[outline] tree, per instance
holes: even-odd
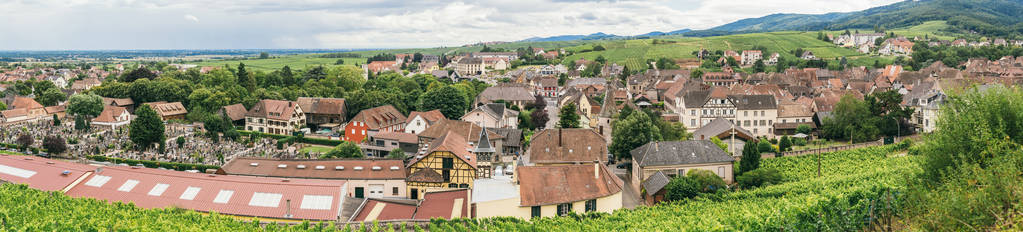
[[[52,106],[56,105],[61,101],[67,100],[67,95],[59,89],[51,88],[46,90],[37,96],[36,96],[35,100],[41,104],[45,106]]]
[[[755,60],[753,67],[753,71],[756,73],[765,72],[766,68],[764,62],[763,64],[763,60],[757,60],[756,62]]]
[[[725,143],[717,137],[716,136],[710,138],[710,141],[716,145],[721,149],[727,153],[730,153],[728,149],[728,144]]]
[[[559,114],[560,119],[558,123],[558,128],[580,128],[580,115],[577,113],[578,109],[574,103],[570,102],[564,106],[560,109]]]
[[[735,176],[741,176],[742,174],[759,168],[760,162],[761,157],[760,152],[757,147],[758,142],[751,140],[745,144],[742,151],[743,155],[741,161],[740,159],[739,171]]]
[[[245,67],[244,63],[239,63],[236,74],[237,78],[237,83],[242,86],[246,88],[249,92],[254,91],[256,86],[256,82],[252,80],[251,74],[249,74]]]
[[[406,154],[405,153],[402,149],[398,148],[394,148],[389,152],[387,157],[393,159],[402,159],[406,158]]]
[[[595,60],[595,62],[597,62],[601,64],[606,64],[606,58],[605,58],[602,55],[598,56]]]
[[[165,127],[156,111],[149,107],[149,105],[144,104],[135,111],[137,116],[129,125],[129,139],[135,144],[137,149],[144,150],[148,148],[153,144],[165,140],[165,134],[164,136]]]
[[[21,133],[15,142],[17,143],[22,150],[27,150],[34,142],[34,138],[33,140],[32,136],[27,133]]]
[[[65,139],[59,136],[52,135],[44,137],[42,145],[44,149],[48,152],[52,154],[60,154],[66,151],[67,149],[66,143]]]
[[[538,129],[547,127],[546,126],[548,121],[549,121],[549,117],[545,109],[543,108],[535,108],[530,114],[530,120],[533,126]]]
[[[469,102],[466,100],[465,93],[461,90],[450,85],[447,85],[439,88],[432,89],[419,96],[418,107],[420,111],[428,111],[438,109],[448,118],[453,119],[461,118],[462,115],[468,111]]]
[[[74,128],[75,130],[84,131],[88,130],[90,127],[88,120],[85,119],[85,116],[79,115],[75,117],[75,121]]]
[[[268,59],[269,57],[269,53],[265,52],[261,52],[259,56],[260,59]]]
[[[685,176],[681,176],[673,179],[664,187],[665,191],[665,201],[675,201],[687,199],[695,197],[699,195],[701,191],[699,184],[695,179]]]
[[[58,117],[57,114],[53,114],[52,118],[52,122],[54,126],[60,126],[62,122],[61,121]]]
[[[78,94],[72,95],[68,101],[67,112],[70,115],[78,115],[85,116],[90,118],[98,116],[103,110],[104,106],[102,97],[94,94],[88,93],[90,94]]]
[[[121,79],[122,82],[130,83],[140,79],[156,79],[158,76],[153,72],[149,70],[145,67],[140,68],[136,69],[124,74],[122,74]]]
[[[178,148],[182,148],[186,141],[184,137],[185,136],[180,136],[176,138],[176,143]],[[254,132],[253,134],[255,134]]]
[[[767,152],[775,152],[771,144],[768,140],[762,138],[758,144],[756,145],[758,145],[757,149],[762,153]]]
[[[338,145],[328,152],[324,154],[321,154],[319,158],[323,159],[338,158],[364,158],[365,156],[360,149],[356,144],[351,142],[344,141]]]
[[[0,110],[7,110],[7,105],[5,103],[1,102],[0,103]]]
[[[712,193],[722,189],[726,189],[727,185],[721,177],[708,170],[694,169],[687,172],[686,176],[696,181],[701,192],[706,193]]]
[[[697,79],[702,78],[702,77],[704,73],[701,69],[695,69],[689,74],[691,74],[690,78]]]
[[[608,150],[619,159],[627,159],[631,158],[631,151],[636,148],[653,141],[658,141],[662,140],[661,134],[658,128],[654,124],[651,118],[647,114],[639,112],[634,112],[628,114],[625,118],[614,122],[612,126],[612,143]]]
[[[809,125],[805,124],[801,124],[797,126],[796,131],[797,133],[801,133],[807,135],[808,135],[811,133],[811,129]]]
[[[779,142],[779,152],[781,152],[790,151],[792,146],[792,142],[790,138],[786,135],[784,136],[783,136]]]

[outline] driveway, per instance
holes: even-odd
[[[611,170],[624,182],[622,198],[623,198],[623,208],[634,209],[638,206],[644,205],[644,204],[640,195],[632,186],[633,186],[631,182],[632,180],[626,169],[620,169],[610,166]]]

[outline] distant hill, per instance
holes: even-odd
[[[656,31],[633,36],[623,36],[611,34],[608,34],[600,32],[587,35],[563,35],[547,37],[534,37],[518,41],[516,42],[546,42],[561,41],[584,40],[601,40],[624,39],[634,39],[647,37],[682,34],[693,30],[688,29],[679,30],[668,32],[664,32]]]
[[[706,30],[686,33],[689,36],[700,36],[755,32],[794,30],[819,30],[862,29],[878,27],[885,28],[893,28],[917,25],[927,21],[946,20],[953,30],[960,32],[974,32],[985,35],[998,36],[1018,35],[1023,33],[1023,0],[974,0],[970,1],[952,0],[922,0],[918,1],[906,1],[855,12],[818,14],[774,14],[758,18],[745,19]]]

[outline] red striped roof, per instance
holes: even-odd
[[[88,172],[94,171],[95,167],[88,165],[50,160],[43,158],[27,156],[4,155],[0,154],[0,179],[11,183],[26,184],[32,188],[47,191],[61,191]],[[67,175],[61,174],[65,171],[69,171]]]

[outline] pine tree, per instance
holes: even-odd
[[[758,142],[755,140],[751,140],[744,145],[742,152],[742,158],[740,162],[739,172],[735,175],[738,176],[746,172],[754,170],[759,168],[761,156],[757,146]]]
[[[559,113],[560,121],[559,119],[558,126],[561,128],[580,128],[579,119],[580,121],[580,116],[577,112],[577,106],[573,103],[569,103],[562,107]]]

